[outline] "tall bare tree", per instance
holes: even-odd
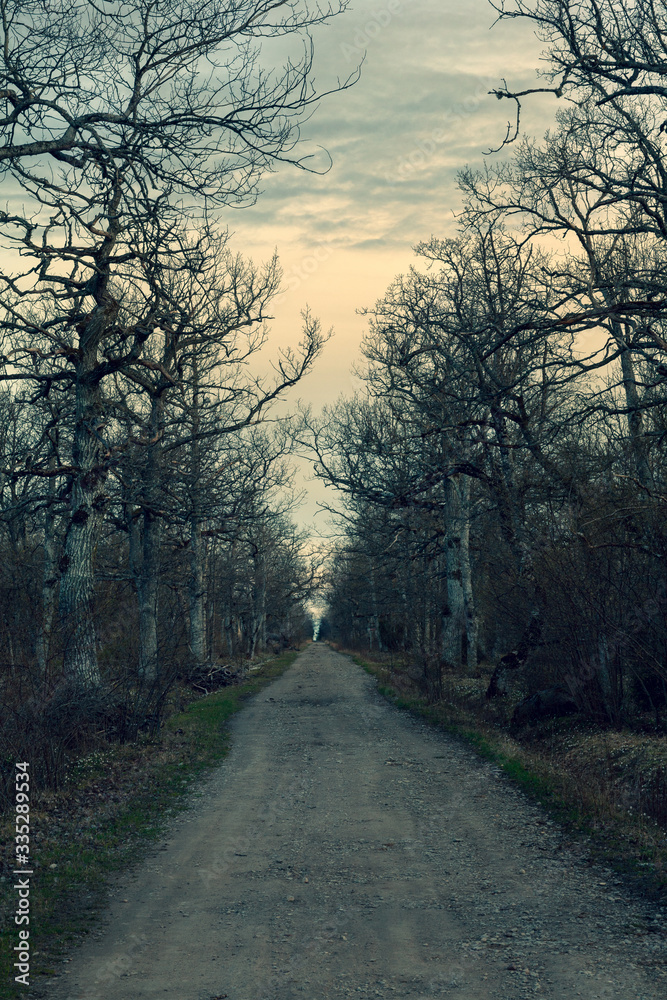
[[[99,685],[93,607],[93,554],[107,497],[106,484],[115,449],[108,434],[107,381],[136,365],[159,328],[161,301],[152,291],[166,254],[173,253],[176,270],[179,240],[172,237],[184,214],[192,227],[214,206],[252,202],[262,171],[281,159],[305,166],[298,157],[299,124],[318,98],[312,85],[312,47],[309,30],[345,8],[342,2],[325,9],[289,0],[209,0],[201,5],[181,0],[135,0],[123,5],[70,0],[66,3],[2,1],[1,96],[7,110],[0,123],[4,141],[0,162],[17,195],[0,218],[3,235],[29,263],[26,270],[0,275],[5,379],[30,381],[46,397],[56,384],[69,386],[76,403],[70,481],[70,510],[65,537],[58,610],[65,636],[65,674],[81,686]],[[302,53],[276,70],[262,66],[262,40],[287,36],[303,39]],[[120,301],[131,293],[144,305],[127,321]],[[37,368],[35,357],[49,363]]]

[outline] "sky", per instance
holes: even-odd
[[[468,164],[480,167],[497,158],[484,153],[501,144],[513,106],[488,94],[504,77],[513,90],[534,85],[542,47],[527,25],[517,20],[494,24],[495,14],[487,0],[350,0],[349,10],[313,30],[315,50],[314,83],[319,93],[334,89],[363,63],[358,83],[323,99],[302,129],[303,140],[297,152],[316,168],[312,173],[286,163],[265,176],[255,205],[223,211],[219,222],[230,231],[230,248],[260,263],[277,251],[284,274],[283,292],[275,299],[267,353],[254,361],[260,375],[267,370],[270,356],[300,340],[302,311],[307,307],[333,335],[315,366],[276,413],[295,409],[299,398],[316,412],[363,385],[352,373],[367,322],[358,310],[373,306],[398,274],[406,272],[416,260],[412,249],[418,242],[455,235],[460,201],[456,173]],[[331,533],[327,515],[318,513],[318,500],[336,504],[337,494],[312,478],[312,461],[298,460],[297,488],[305,491],[307,498],[293,517],[304,530],[315,535]],[[551,96],[526,102],[521,121],[527,133],[542,136],[557,109]],[[280,66],[288,50],[284,41],[263,54]]]
[[[520,20],[494,24],[495,13],[485,0],[352,0],[350,9],[315,32],[315,83],[323,90],[349,75],[363,58],[361,78],[351,89],[326,97],[304,128],[302,153],[312,153],[314,165],[327,163],[322,146],[334,161],[329,171],[320,176],[285,165],[265,178],[255,206],[225,213],[223,220],[232,233],[232,246],[260,262],[277,249],[284,272],[284,291],[275,304],[270,343],[273,349],[298,341],[301,311],[307,306],[333,334],[314,370],[295,390],[291,403],[299,397],[316,410],[361,385],[351,372],[367,322],[356,310],[373,305],[399,273],[405,272],[415,260],[411,247],[433,235],[440,238],[455,235],[460,202],[456,174],[466,163],[483,167],[486,151],[501,144],[512,106],[487,93],[504,78],[516,90],[535,83],[542,45]],[[327,517],[316,513],[318,499],[335,502],[334,492],[310,480],[311,464],[301,462],[299,479],[309,496],[295,517],[308,531],[327,532]],[[549,97],[527,103],[521,118],[527,132],[542,136],[556,107]]]

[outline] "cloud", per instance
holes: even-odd
[[[293,342],[301,308],[308,303],[327,329],[332,324],[336,333],[316,367],[295,393],[316,408],[355,388],[351,373],[367,323],[356,311],[380,298],[396,275],[415,262],[410,247],[433,234],[441,237],[453,234],[460,202],[456,174],[466,163],[482,165],[484,151],[501,142],[512,108],[487,94],[505,78],[510,86],[521,88],[533,84],[541,46],[518,21],[489,28],[495,16],[486,0],[402,0],[398,9],[390,10],[387,0],[356,0],[354,9],[315,34],[317,84],[325,89],[348,74],[367,49],[361,80],[355,87],[325,99],[303,129],[305,151],[314,153],[313,165],[329,162],[317,147],[328,149],[334,166],[321,177],[284,166],[266,178],[256,206],[227,217],[238,248],[265,258],[277,246],[285,272],[285,292],[277,306],[270,340],[276,346]],[[527,102],[522,117],[527,131],[541,135],[555,109],[555,101]],[[315,513],[315,499],[323,495],[323,486],[305,483],[310,496],[299,517],[306,525]]]
[[[334,165],[322,176],[284,167],[265,179],[259,202],[230,224],[247,235],[271,232],[280,250],[281,233],[304,244],[326,240],[337,246],[363,248],[408,246],[434,232],[442,235],[453,230],[459,203],[456,174],[467,163],[481,162],[484,150],[501,142],[512,107],[503,105],[487,93],[505,77],[521,87],[534,82],[540,44],[514,21],[514,43],[505,24],[488,31],[493,13],[486,0],[472,0],[464,10],[449,0],[393,0],[360,0],[354,12],[337,18],[315,36],[317,72],[324,86],[330,85],[336,74],[343,75],[367,48],[361,81],[349,91],[327,97],[305,127],[303,152],[313,152],[313,167],[329,162],[318,147],[328,149]],[[525,122],[542,127],[529,107]]]

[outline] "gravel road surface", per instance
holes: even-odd
[[[614,998],[620,1000],[664,1000],[667,995],[667,913],[628,895],[613,874],[591,865],[564,840],[563,832],[509,783],[496,766],[482,761],[460,743],[393,708],[376,693],[373,680],[347,659],[320,643],[309,646],[287,673],[256,697],[233,721],[233,747],[228,757],[194,797],[192,810],[176,821],[161,849],[118,884],[99,935],[83,944],[45,993],[54,1000],[219,1000],[338,1000],[349,997],[433,998]]]

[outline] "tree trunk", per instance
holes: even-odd
[[[190,611],[189,618],[190,628],[189,643],[193,664],[197,666],[206,663],[205,595],[204,578],[204,544],[201,532],[201,524],[197,516],[193,515],[190,520]]]
[[[47,667],[50,635],[56,610],[56,589],[58,582],[58,544],[55,529],[55,515],[53,507],[50,503],[45,510],[43,536],[44,559],[42,577],[42,624],[37,634],[36,645],[36,655],[40,677],[45,678]],[[55,498],[55,476],[49,480],[49,498]]]
[[[207,575],[206,590],[207,594],[206,615],[206,643],[212,663],[217,660],[220,648],[219,629],[216,625],[218,598],[216,585],[218,576],[217,543],[213,538],[209,545],[207,564]]]
[[[460,547],[461,579],[463,594],[465,621],[466,647],[466,664],[468,668],[476,667],[478,662],[478,643],[479,623],[475,605],[472,581],[472,572],[470,558],[470,499],[471,485],[469,477],[465,476],[460,479],[461,507],[461,543]]]
[[[79,343],[75,390],[75,418],[72,458],[75,469],[71,485],[69,522],[66,527],[64,550],[60,563],[61,577],[59,600],[59,616],[64,638],[64,674],[67,681],[86,689],[95,689],[101,682],[97,656],[96,632],[94,618],[94,556],[107,498],[104,491],[108,470],[107,447],[102,437],[106,417],[100,385],[99,345],[105,333],[115,325],[120,305],[109,292],[109,259],[121,228],[118,213],[121,191],[121,183],[115,183],[107,212],[108,227],[106,236],[95,256],[96,276],[89,289],[96,303],[91,313],[79,325]]]
[[[652,478],[648,461],[640,401],[631,350],[625,345],[620,356],[624,390],[628,412],[627,417],[631,452],[639,483],[646,488],[650,487]]]
[[[527,553],[525,541],[525,520],[516,484],[516,478],[507,433],[506,420],[496,406],[491,406],[491,421],[494,431],[499,458],[499,463],[494,462],[492,454],[489,457],[492,470],[492,489],[496,496],[500,521],[500,526],[513,554],[517,575],[521,578],[526,567]]]
[[[460,668],[462,661],[462,641],[465,624],[465,609],[461,565],[462,515],[462,503],[461,488],[458,477],[448,477],[445,481],[446,515],[445,574],[447,583],[446,606],[443,612],[442,653],[445,663],[454,668]]]
[[[401,593],[403,612],[403,619],[402,626],[403,630],[402,647],[404,652],[419,649],[417,606],[415,595],[413,565],[408,540],[408,523],[406,519],[404,526],[401,561],[399,565],[399,571],[402,577]]]
[[[252,635],[250,654],[250,658],[253,659],[257,650],[262,644],[262,637],[266,637],[266,604],[267,586],[265,556],[261,549],[263,542],[260,540],[253,554],[254,574],[253,601],[253,609],[252,614],[253,618]]]
[[[368,626],[369,634],[369,639],[374,633],[377,643],[377,647],[380,652],[383,650],[383,646],[380,635],[380,628],[376,585],[374,568],[372,561],[369,556],[368,565],[370,590],[372,613]],[[369,646],[372,648],[372,641]]]
[[[139,673],[146,684],[153,684],[159,677],[158,631],[158,613],[160,554],[162,527],[161,520],[148,510],[143,513],[142,552],[141,569],[137,579],[137,589],[139,609]]]
[[[139,608],[139,672],[145,683],[151,685],[159,679],[158,627],[160,560],[163,524],[159,512],[159,497],[163,419],[163,396],[155,394],[151,400],[151,418],[149,428],[149,437],[142,474],[142,539],[140,565],[136,580]]]
[[[101,412],[99,388],[85,377],[96,358],[90,357],[79,373],[76,389],[76,417],[73,452],[73,463],[77,470],[73,479],[70,500],[70,513],[61,563],[61,580],[59,602],[59,615],[64,637],[64,673],[66,679],[84,688],[96,688],[101,682],[97,654],[94,615],[94,557],[103,517],[103,508],[106,498],[103,491],[106,475],[103,443],[99,435]]]

